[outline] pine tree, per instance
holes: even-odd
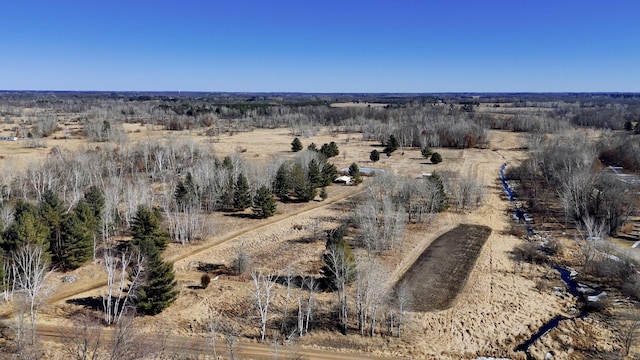
[[[359,185],[362,181],[362,179],[358,165],[356,163],[352,163],[349,168],[349,172],[352,178],[354,185]]]
[[[422,156],[426,159],[430,158],[433,154],[434,153],[432,149],[430,147],[426,146],[421,150],[421,152]]]
[[[442,158],[440,154],[438,152],[434,152],[431,156],[431,158],[430,159],[433,164],[437,164],[441,162],[442,162]]]
[[[274,192],[277,197],[282,201],[287,201],[292,188],[292,181],[290,169],[289,164],[283,163],[279,168],[277,172],[274,184]]]
[[[322,177],[321,186],[325,187],[331,185],[332,181],[333,182],[337,175],[337,169],[335,165],[331,163],[327,162],[325,162],[322,168]]]
[[[266,218],[274,215],[276,211],[277,205],[276,200],[267,187],[263,185],[258,190],[253,200],[253,207],[252,209],[255,216],[261,218]]]
[[[379,161],[380,157],[380,155],[378,151],[376,150],[372,150],[370,154],[370,160],[375,163],[375,162]]]
[[[399,143],[395,136],[392,133],[389,138],[387,142],[386,146],[383,151],[384,151],[387,156],[391,156],[391,154],[399,148]]]
[[[85,202],[80,202],[75,211],[65,215],[62,225],[61,241],[59,247],[54,249],[54,261],[62,268],[66,270],[76,269],[82,265],[92,257],[93,241],[93,230],[88,227],[95,222],[93,212]],[[77,213],[83,214],[79,217]],[[86,224],[82,218],[85,218]]]
[[[338,228],[328,233],[326,244],[326,251],[323,256],[323,265],[321,272],[323,276],[331,286],[335,288],[350,283],[355,280],[356,270],[356,262],[350,246],[344,238],[344,228]]]
[[[317,193],[316,188],[309,181],[305,175],[301,163],[296,163],[292,168],[291,175],[293,190],[295,197],[300,201],[304,202],[308,202],[314,199]]]
[[[429,181],[436,186],[436,190],[438,194],[439,203],[437,205],[435,210],[439,212],[443,211],[447,209],[449,205],[442,178],[435,172],[428,178],[428,182]]]
[[[2,247],[7,253],[13,251],[23,244],[32,243],[42,246],[45,250],[49,250],[49,228],[42,220],[37,209],[33,205],[19,199],[15,207],[14,220],[5,232],[2,241]]]
[[[55,252],[61,248],[61,239],[63,215],[65,210],[63,203],[57,195],[57,194],[50,190],[45,190],[42,196],[42,198],[39,204],[39,216],[48,229],[49,234],[48,236],[49,246],[52,250],[54,254],[54,261],[55,259]]]
[[[339,155],[340,152],[338,147],[336,143],[334,142],[329,142],[331,143],[326,143],[322,145],[319,152],[327,159]]]
[[[298,152],[302,150],[303,148],[303,146],[301,142],[298,137],[295,137],[291,144],[292,146],[292,148],[291,148],[293,152]]]
[[[162,260],[160,251],[156,246],[153,240],[146,238],[138,244],[139,249],[145,258],[144,272],[145,280],[136,293],[136,306],[140,313],[146,315],[155,315],[161,312],[175,301],[178,295],[177,286],[173,267],[173,263],[165,262]]]
[[[247,179],[243,174],[239,174],[237,180],[235,184],[234,189],[233,203],[236,210],[244,210],[252,205],[252,201],[251,196],[249,191],[249,187]]]
[[[193,179],[191,172],[188,172],[186,177],[184,181],[180,180],[177,184],[174,196],[179,209],[183,210],[193,205],[198,204],[198,194],[197,187]]]
[[[315,159],[312,159],[309,163],[309,169],[307,175],[307,179],[309,184],[315,188],[316,188],[321,185],[322,181],[321,172],[319,166],[319,165]]]
[[[92,210],[94,214],[95,220],[99,223],[102,218],[102,213],[104,209],[105,201],[104,195],[102,191],[96,186],[92,184],[87,190],[84,195],[84,199],[89,206]]]
[[[140,205],[133,219],[130,230],[132,235],[134,244],[137,245],[147,240],[151,240],[160,251],[165,249],[169,240],[169,235],[167,232],[160,229],[160,224],[161,216],[158,210],[153,211],[144,205]]]

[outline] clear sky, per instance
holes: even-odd
[[[640,0],[511,0],[507,1],[415,0],[376,1],[344,0],[212,0],[208,1],[68,0],[1,0],[0,5],[0,90],[79,90],[305,92],[578,92],[586,91],[640,92]]]

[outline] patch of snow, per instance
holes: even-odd
[[[602,298],[607,296],[607,293],[605,292],[603,292],[598,295],[594,296],[588,296],[587,299],[590,302],[597,302]]]
[[[575,278],[579,273],[577,271],[573,270],[570,273],[570,278]]]
[[[632,246],[632,248],[636,248],[636,247],[640,246],[640,241],[636,241]]]

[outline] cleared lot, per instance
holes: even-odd
[[[491,233],[492,229],[486,226],[462,224],[440,236],[423,252],[407,272],[401,277],[400,283],[405,282],[409,285],[414,299],[414,310],[426,312],[447,309],[452,305],[458,294],[462,290],[484,244]]]

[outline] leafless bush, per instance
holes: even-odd
[[[251,259],[250,255],[245,248],[241,246],[236,251],[236,257],[233,261],[231,265],[232,268],[237,275],[242,275],[249,271],[251,267]]]

